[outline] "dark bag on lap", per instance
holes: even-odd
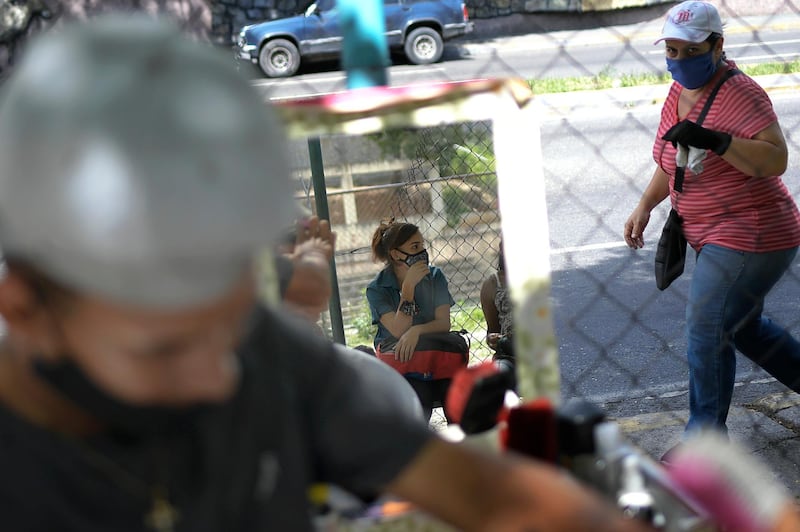
[[[435,333],[428,333],[420,335],[419,340],[411,360],[405,362],[401,362],[395,359],[395,347],[398,339],[391,337],[385,340],[377,347],[376,356],[383,361],[408,378],[423,380],[435,380],[452,378],[457,371],[468,365],[470,344],[465,337],[466,330]]]
[[[682,221],[676,210],[671,209],[663,228],[662,233],[657,245],[655,256],[655,275],[657,287],[661,290],[665,289],[684,272],[687,244],[682,228]]]

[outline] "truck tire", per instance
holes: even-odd
[[[408,60],[413,64],[429,64],[434,63],[440,60],[443,52],[443,41],[441,36],[435,29],[428,27],[418,27],[411,31],[407,36],[404,47],[405,54]]]
[[[288,77],[294,75],[297,71],[300,65],[300,56],[297,47],[290,41],[283,39],[273,39],[264,44],[259,54],[259,65],[264,74],[271,78]]]

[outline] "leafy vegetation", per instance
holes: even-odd
[[[468,197],[488,192],[491,197],[496,196],[495,158],[491,130],[488,125],[480,122],[465,122],[430,128],[394,128],[366,136],[380,148],[383,156],[387,158],[405,158],[411,160],[426,161],[435,166],[438,176],[445,178],[449,177],[470,176],[469,185],[461,179],[450,180],[442,189],[446,219],[449,226],[455,228],[460,224],[464,215],[472,210]],[[479,189],[473,191],[473,186]]]
[[[460,223],[464,214],[470,210],[464,199],[465,192],[460,188],[450,185],[448,185],[442,188],[442,195],[447,225],[452,228],[456,228]]]
[[[377,326],[372,324],[372,320],[370,311],[366,296],[366,290],[365,288],[364,295],[360,300],[358,311],[354,314],[349,323],[350,329],[346,332],[346,336],[345,340],[347,345],[353,347],[360,345],[366,345],[371,347],[377,330]]]

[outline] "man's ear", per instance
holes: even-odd
[[[53,351],[56,344],[51,315],[34,288],[24,276],[7,269],[0,277],[0,314],[5,322],[9,339],[20,347],[28,351],[36,351],[44,354]]]

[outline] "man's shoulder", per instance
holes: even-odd
[[[278,308],[259,306],[251,316],[248,331],[238,349],[241,356],[255,363],[254,370],[260,368],[270,375],[277,375],[276,367],[288,372],[284,374],[286,378],[305,369],[310,370],[315,363],[326,360],[332,350],[332,342],[317,331],[307,320]]]

